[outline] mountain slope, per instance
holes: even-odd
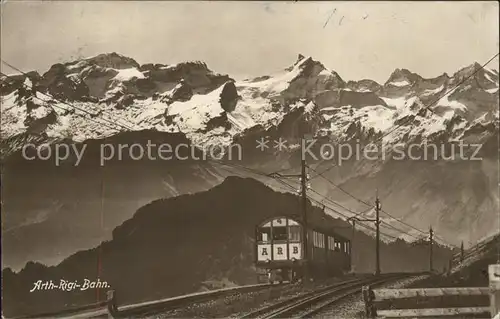
[[[254,262],[254,226],[264,219],[273,216],[300,216],[300,198],[291,194],[279,193],[252,179],[229,177],[221,184],[205,192],[154,201],[140,208],[133,217],[114,229],[112,239],[91,250],[81,251],[71,256],[55,267],[48,267],[35,263],[30,263],[17,274],[6,268],[2,271],[5,315],[17,315],[57,310],[67,305],[91,303],[96,300],[96,290],[67,292],[55,291],[45,291],[29,292],[35,280],[56,280],[63,278],[78,280],[99,278],[108,282],[117,292],[120,303],[131,303],[197,291],[203,287],[203,282],[225,280],[238,284],[250,284],[256,281]],[[408,244],[401,240],[388,245],[383,243],[381,247],[381,266],[383,271],[410,271],[427,269],[428,245]],[[374,239],[358,231],[356,235],[355,261],[357,270],[363,272],[374,270]],[[328,216],[320,209],[308,204],[309,221],[340,228],[344,236],[351,236],[349,224]],[[435,246],[435,267],[444,267],[452,252],[442,247]],[[97,264],[101,270],[99,277]]]

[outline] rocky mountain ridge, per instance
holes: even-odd
[[[345,82],[338,74],[312,58],[300,55],[294,64],[279,74],[236,82],[228,76],[214,73],[203,62],[189,62],[173,65],[151,64],[140,65],[133,59],[112,53],[67,63],[53,65],[43,76],[33,72],[10,78],[2,77],[0,89],[2,96],[2,140],[11,139],[21,134],[43,134],[52,139],[69,138],[78,142],[93,138],[104,138],[125,130],[142,130],[147,129],[168,132],[183,132],[197,146],[220,144],[227,145],[234,141],[234,137],[258,126],[265,128],[278,125],[292,109],[316,110],[320,115],[318,133],[336,136],[349,129],[341,123],[357,123],[367,130],[372,129],[383,133],[408,116],[420,117],[410,124],[412,132],[405,131],[426,139],[439,131],[453,129],[456,134],[451,138],[460,138],[475,120],[486,118],[498,120],[498,72],[484,68],[475,63],[458,71],[451,77],[445,74],[428,80],[405,69],[396,69],[383,85],[367,80]],[[422,109],[434,102],[432,114]],[[453,122],[455,128],[446,127],[446,122]],[[400,136],[392,136],[393,142],[400,140]],[[462,84],[463,79],[474,74]]]

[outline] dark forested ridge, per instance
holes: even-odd
[[[277,192],[257,181],[248,178],[228,177],[223,183],[207,191],[154,201],[140,208],[133,217],[114,229],[112,239],[93,249],[77,252],[56,266],[48,267],[38,263],[29,263],[17,274],[9,268],[2,271],[4,314],[8,316],[54,311],[74,305],[89,304],[105,297],[104,288],[99,293],[95,289],[67,291],[50,290],[29,292],[37,280],[52,280],[57,283],[61,279],[81,282],[85,279],[107,281],[112,288],[117,290],[119,303],[132,303],[198,291],[205,286],[204,282],[230,281],[236,284],[248,284],[255,283],[253,240],[255,225],[265,218],[281,215],[297,216],[300,212],[299,197],[291,194]],[[383,272],[400,271],[422,271],[428,269],[428,246],[424,244],[410,244],[400,240],[389,244],[381,244],[381,266]],[[354,257],[357,272],[370,272],[374,270],[374,238],[357,231]],[[308,209],[311,221],[334,227],[349,225],[345,222],[331,217],[318,208],[310,205]],[[434,250],[435,258],[434,264],[437,270],[447,265],[451,250],[437,246]],[[338,232],[350,239],[352,229],[340,228]]]

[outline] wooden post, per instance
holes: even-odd
[[[369,286],[363,286],[362,289],[362,295],[365,307],[365,317],[370,318],[370,313],[371,305],[369,297]]]
[[[366,318],[376,318],[376,315],[377,316],[375,307],[373,303],[374,299],[374,295],[373,291],[370,286],[363,286],[362,288],[362,292],[363,298],[365,305],[365,314]]]
[[[116,291],[114,290],[110,290],[108,291],[107,292],[107,304],[108,314],[110,318],[116,318],[118,313],[118,310],[116,304]]]
[[[490,298],[490,311],[492,319],[495,316],[500,313],[500,264],[490,264],[488,270],[489,276]]]

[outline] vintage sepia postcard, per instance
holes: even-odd
[[[90,1],[41,1],[1,0],[0,133],[2,248],[2,318],[489,318],[500,317],[499,7],[498,1]]]

